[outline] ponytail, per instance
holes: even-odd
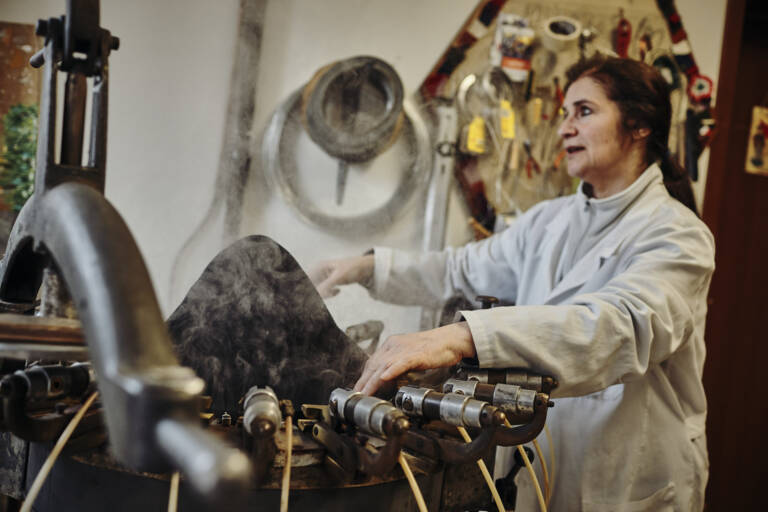
[[[679,201],[691,210],[695,214],[699,216],[690,179],[687,173],[674,159],[667,150],[662,157],[659,163],[663,176],[664,184],[670,196]]]
[[[646,153],[648,158],[652,161],[657,161],[662,172],[664,185],[671,197],[678,200],[692,211],[699,216],[696,206],[695,198],[690,179],[687,172],[677,163],[668,149],[666,142],[665,137],[655,137],[651,136],[646,147]]]

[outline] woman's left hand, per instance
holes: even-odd
[[[390,336],[376,351],[366,363],[362,375],[354,386],[355,391],[361,391],[365,394],[373,394],[384,382],[390,381],[409,370],[425,370],[434,368],[451,366],[458,363],[462,358],[477,356],[471,333],[465,321],[422,332]]]

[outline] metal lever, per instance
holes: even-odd
[[[217,506],[230,506],[239,511],[246,503],[243,489],[251,483],[251,465],[248,457],[237,449],[229,447],[222,443],[212,443],[208,434],[196,425],[170,418],[159,420],[156,426],[155,433],[158,448],[189,480],[194,490],[202,497],[209,501],[215,496]]]
[[[405,445],[408,449],[415,451],[435,460],[451,463],[464,463],[476,460],[486,454],[492,447],[497,430],[506,418],[503,411],[485,402],[478,401],[466,396],[452,393],[445,394],[426,388],[404,386],[399,389],[395,399],[395,404],[409,415],[420,417],[430,420],[440,420],[450,425],[482,429],[481,434],[469,443],[435,435],[426,431],[410,431],[406,434]]]

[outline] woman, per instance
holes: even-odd
[[[639,62],[597,55],[569,69],[563,120],[558,132],[566,149],[568,173],[583,180],[577,194],[538,204],[523,215],[510,229],[483,241],[437,253],[415,254],[377,248],[374,255],[327,262],[311,272],[322,296],[334,295],[339,284],[367,283],[373,297],[390,302],[436,306],[459,292],[472,301],[477,295],[495,295],[505,305],[488,310],[464,311],[462,322],[419,333],[390,336],[369,359],[355,388],[369,394],[404,372],[452,365],[464,358],[477,358],[481,367],[522,367],[555,376],[560,383],[549,421],[559,462],[551,510],[701,510],[708,471],[705,435],[706,400],[701,380],[705,350],[703,339],[707,293],[714,266],[713,236],[696,215],[689,181],[667,153],[671,111],[667,84],[655,69]],[[535,510],[536,502],[528,479],[519,477],[518,510]],[[512,462],[508,448],[497,461],[497,472],[505,475]]]

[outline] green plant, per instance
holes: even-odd
[[[0,184],[5,202],[15,211],[19,211],[27,200],[32,195],[34,188],[34,176],[36,149],[38,106],[17,104],[12,106],[3,118],[5,141],[0,162]]]

